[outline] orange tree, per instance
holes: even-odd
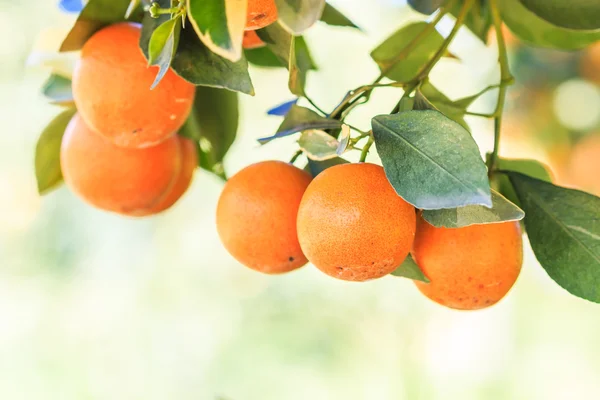
[[[270,111],[284,119],[275,134],[258,140],[263,145],[282,137],[298,134],[298,150],[288,164],[262,164],[239,173],[228,184],[219,204],[218,229],[224,244],[240,262],[266,273],[289,272],[309,261],[336,278],[361,281],[389,274],[413,279],[424,295],[451,308],[474,309],[493,304],[505,295],[519,275],[522,261],[521,220],[534,253],[551,278],[573,295],[600,303],[600,199],[587,193],[554,185],[546,167],[534,160],[503,159],[498,156],[506,91],[513,80],[508,64],[503,25],[526,44],[563,51],[580,49],[600,40],[600,2],[592,0],[408,0],[411,7],[430,18],[405,25],[370,52],[381,73],[370,82],[348,91],[333,110],[321,110],[304,90],[308,72],[316,68],[302,33],[318,22],[355,29],[354,23],[324,0],[88,0],[60,50],[65,51],[84,50],[73,77],[52,75],[42,90],[50,100],[67,108],[44,129],[36,149],[36,170],[39,192],[44,195],[64,181],[92,205],[127,215],[152,215],[172,205],[186,190],[192,175],[189,166],[197,161],[197,166],[227,180],[222,162],[236,136],[238,121],[238,94],[255,94],[247,65],[289,69],[289,90],[312,106],[304,107],[290,101]],[[492,34],[499,49],[500,81],[480,92],[453,102],[429,81],[429,74],[464,25],[485,43]],[[372,117],[370,130],[362,131],[345,122],[348,115],[382,86],[403,89],[395,107]],[[494,120],[494,147],[484,161],[464,119],[467,114]],[[366,165],[349,168],[343,154],[357,150],[363,163],[374,143],[384,168]],[[177,134],[185,137],[169,159],[173,172],[150,156]],[[495,110],[487,115],[468,110],[478,97],[492,89],[498,93]],[[444,38],[435,27],[447,15],[454,16],[454,27]],[[81,152],[72,146],[72,120],[80,126]],[[306,169],[314,179],[293,165],[306,156]],[[139,205],[124,204],[146,195],[152,202]],[[144,165],[165,174],[139,174]],[[132,169],[125,157],[141,165]],[[193,144],[198,157],[188,155]]]

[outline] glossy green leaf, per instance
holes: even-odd
[[[60,51],[73,51],[81,49],[83,45],[95,32],[104,27],[116,23],[126,21],[126,14],[130,6],[130,0],[89,0],[79,15],[73,27],[61,45]],[[142,16],[137,13],[133,12],[129,20],[139,22]]]
[[[248,49],[244,51],[245,56],[249,63],[253,65],[261,67],[274,68],[286,68],[288,64],[285,64],[275,55],[271,49],[265,46],[266,47],[262,47],[253,49]]]
[[[520,0],[528,9],[543,19],[555,25],[560,27],[578,30],[591,30],[600,29],[600,1],[596,0]]]
[[[182,23],[180,18],[176,18],[165,22],[156,29],[152,34],[149,44],[149,65],[158,66],[159,70],[151,88],[154,89],[166,74],[170,67],[178,47]]]
[[[430,15],[436,11],[446,0],[408,0],[408,4],[415,10],[426,15]]]
[[[302,33],[320,19],[325,7],[325,0],[275,0],[278,12],[279,19],[283,26],[290,32],[297,35]]]
[[[72,105],[73,103],[72,85],[71,80],[57,75],[51,75],[44,85],[42,89],[42,93],[55,104],[62,105]]]
[[[584,192],[564,188],[518,173],[510,173],[509,177],[520,199],[526,213],[525,224],[531,246],[538,260],[553,280],[574,295],[595,302],[600,302],[600,199]]]
[[[372,51],[371,56],[378,65],[382,73],[387,77],[393,80],[401,82],[407,82],[415,78],[418,73],[434,56],[438,49],[442,46],[444,39],[435,29],[423,40],[419,40],[417,44],[411,47],[409,51],[406,51],[413,41],[429,24],[425,22],[417,22],[403,27],[387,39],[374,50]]]
[[[600,40],[600,31],[580,31],[563,28],[550,23],[539,17],[529,10],[518,0],[505,0],[498,2],[502,15],[503,21],[514,34],[522,40],[532,45],[567,50],[571,50],[580,49],[599,40]]]
[[[340,121],[324,117],[309,109],[295,104],[290,110],[282,123],[278,129],[275,135],[268,137],[258,139],[259,143],[265,144],[274,139],[287,136],[309,129],[337,129],[341,128],[342,124]]]
[[[42,133],[36,145],[35,158],[35,169],[38,191],[42,196],[59,185],[63,180],[60,163],[60,150],[63,136],[67,126],[76,112],[76,109],[72,108],[64,111],[51,121]]]
[[[361,29],[356,25],[348,18],[334,7],[327,3],[326,3],[321,16],[320,20],[325,23],[329,25],[336,26],[349,27]]]
[[[492,19],[489,5],[489,1],[475,1],[465,17],[464,25],[474,34],[481,39],[483,43],[487,43],[489,30],[492,26]],[[465,0],[461,0],[455,3],[451,9],[451,13],[456,17],[458,16]]]
[[[497,192],[492,189],[492,208],[476,205],[472,205],[453,209],[433,210],[424,210],[422,214],[423,218],[431,224],[437,227],[456,228],[479,224],[484,224],[497,223],[511,221],[519,221],[523,219],[525,215],[521,209]]]
[[[198,38],[194,30],[188,28],[182,30],[177,51],[172,61],[171,66],[176,73],[188,81],[196,85],[227,89],[253,95],[254,89],[248,71],[248,65],[245,57],[234,63],[210,51]],[[158,18],[151,18],[148,13],[144,18],[140,43],[141,48],[147,58],[150,38],[155,29],[171,17],[167,15],[163,15]],[[159,2],[169,3],[170,0],[159,0]]]
[[[390,274],[394,276],[407,278],[413,280],[429,283],[431,282],[424,274],[420,268],[416,263],[410,254],[409,254],[404,261],[396,270]]]
[[[482,160],[477,146],[468,131],[439,112],[431,110],[409,111],[397,114],[376,116],[371,122],[376,146],[388,179],[398,194],[411,204],[420,209],[433,209],[454,208],[469,205],[477,205],[492,206],[486,167]]]
[[[332,167],[336,165],[345,164],[349,163],[348,161],[342,158],[337,157],[328,160],[320,161],[313,160],[309,159],[308,164],[306,170],[314,177],[315,177],[322,172],[328,168]]]
[[[547,167],[537,161],[528,159],[509,159],[499,158],[497,161],[497,169],[508,171],[518,172],[529,176],[549,182],[552,182],[551,175]],[[498,173],[495,177],[496,177],[498,185],[498,190],[508,199],[515,204],[520,205],[519,199],[514,189],[507,176]]]
[[[187,0],[187,7],[188,17],[195,31],[206,47],[216,54],[233,62],[239,61],[242,56],[242,44],[243,34],[246,22],[247,6],[247,0]]]
[[[179,133],[186,137],[199,141],[200,145],[199,163],[202,168],[224,178],[223,159],[236,138],[239,117],[238,102],[238,95],[230,91],[208,87],[200,86],[196,90],[196,95],[192,113]]]
[[[321,130],[315,129],[309,129],[302,132],[298,141],[299,148],[304,151],[304,152],[309,159],[317,161],[322,161],[338,157],[338,151],[339,143],[337,139]]]

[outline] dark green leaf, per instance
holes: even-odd
[[[523,211],[517,206],[505,198],[496,191],[492,190],[492,208],[476,205],[467,206],[458,208],[441,210],[424,210],[422,214],[423,218],[431,224],[437,227],[458,228],[478,224],[486,224],[510,221],[518,221],[523,219],[525,215]]]
[[[188,17],[192,25],[198,36],[207,47],[213,52],[233,62],[240,60],[242,53],[242,41],[244,29],[246,22],[246,1],[242,2],[235,0],[187,0],[187,9]]]
[[[475,1],[466,16],[464,22],[465,26],[485,43],[487,43],[488,37],[488,33],[492,25],[492,19],[489,5],[489,1],[485,0],[486,1]],[[458,16],[465,0],[461,0],[455,3],[451,9],[451,13],[456,17]]]
[[[409,254],[402,264],[394,271],[390,274],[394,276],[402,277],[423,282],[430,283],[430,281],[424,274],[420,268],[413,259],[411,255]]]
[[[327,3],[326,3],[322,14],[320,20],[328,24],[329,25],[336,26],[353,27],[351,28],[361,29],[356,25],[349,19],[334,7]]]
[[[63,180],[60,163],[60,151],[62,139],[66,128],[72,118],[76,114],[76,109],[72,108],[64,111],[51,121],[42,133],[36,145],[35,162],[35,168],[38,190],[41,195],[45,194],[59,185]]]
[[[42,93],[55,104],[62,105],[69,105],[73,104],[73,97],[72,93],[71,80],[58,75],[51,75],[44,85],[42,89]]]
[[[291,49],[292,35],[284,29],[282,25],[278,23],[273,23],[264,28],[260,29],[256,31],[257,35],[265,42],[267,46],[278,59],[282,65],[289,66],[290,54]]]
[[[486,167],[482,160],[477,146],[468,131],[439,112],[431,110],[409,111],[397,114],[376,116],[372,121],[372,125],[375,143],[388,179],[399,195],[419,209],[431,209],[454,208],[469,205],[477,205],[492,206]]]
[[[600,302],[600,199],[584,192],[564,188],[517,173],[510,173],[509,177],[520,199],[526,213],[525,224],[530,243],[537,259],[554,281],[574,295],[595,302]]]
[[[464,118],[466,111],[466,109],[470,103],[463,107],[464,103],[454,102],[437,89],[437,88],[428,81],[420,86],[420,93],[438,110],[451,119],[458,123],[466,129],[470,129]]]
[[[326,169],[337,165],[349,163],[348,161],[342,158],[337,157],[331,159],[322,161],[308,160],[307,171],[310,172],[313,177],[315,177]]]
[[[154,31],[151,37],[149,45],[149,61],[150,65],[159,66],[159,71],[151,88],[152,90],[158,85],[169,69],[178,47],[182,23],[180,18],[176,18],[165,22]]]
[[[230,147],[234,141],[237,133],[239,116],[238,105],[238,97],[236,93],[222,89],[200,86],[196,88],[196,95],[192,113],[179,134],[200,141],[200,154],[199,161],[202,168],[223,177],[223,166],[222,162]]]
[[[529,10],[518,0],[503,0],[498,3],[500,7],[503,20],[510,30],[523,41],[536,46],[568,50],[580,49],[590,44],[600,40],[600,31],[577,31],[559,27],[548,22],[539,17]]]
[[[600,29],[600,1],[596,0],[520,0],[528,9],[543,19],[555,25],[560,27],[578,30],[591,30]]]
[[[499,158],[497,161],[497,169],[508,171],[518,172],[529,176],[549,182],[552,181],[551,175],[546,166],[534,160],[524,159],[509,159]],[[507,176],[503,175],[496,175],[499,190],[504,196],[515,204],[520,205],[520,202]]]
[[[274,136],[258,139],[259,143],[265,144],[274,139],[287,136],[308,129],[337,129],[341,128],[342,124],[339,120],[332,119],[321,116],[315,112],[307,108],[296,105],[294,105],[290,110]]]
[[[275,0],[277,7],[279,19],[282,24],[293,34],[300,34],[310,27],[321,18],[325,5],[325,0]]]
[[[408,0],[409,5],[415,10],[426,15],[430,15],[436,11],[446,0]]]
[[[436,52],[442,46],[444,39],[434,28],[424,40],[419,40],[416,45],[411,46],[412,42],[416,39],[429,24],[425,22],[416,22],[402,28],[387,39],[374,50],[372,51],[371,56],[378,65],[382,73],[387,77],[393,80],[401,82],[407,82],[415,78],[418,73],[433,57]]]
[[[287,67],[287,64],[282,63],[282,61],[274,54],[272,50],[267,47],[260,47],[262,48],[248,49],[244,51],[246,59],[248,60],[248,62],[256,66],[263,67],[273,67],[278,68]]]
[[[217,55],[204,46],[197,36],[194,30],[188,27],[182,30],[177,51],[172,61],[171,66],[176,73],[188,81],[196,85],[227,89],[253,95],[254,91],[248,72],[248,64],[244,58],[234,63]],[[148,13],[144,18],[140,46],[147,58],[150,38],[155,29],[170,18],[167,14],[157,18],[151,18]],[[161,3],[169,3],[170,0],[160,0]]]
[[[89,0],[82,11],[79,15],[75,24],[61,45],[60,51],[75,51],[80,49],[83,45],[95,32],[104,27],[115,23],[122,22],[126,20],[125,16],[130,5],[130,0]],[[141,17],[134,12],[129,20],[139,22]]]

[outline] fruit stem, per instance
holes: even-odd
[[[371,134],[367,142],[364,146],[361,152],[361,156],[360,157],[359,162],[365,162],[367,156],[372,145],[374,141],[373,135]]]
[[[488,178],[492,178],[497,163],[500,141],[502,117],[503,113],[507,87],[513,80],[509,67],[508,56],[504,36],[502,30],[502,23],[498,6],[497,0],[490,0],[492,19],[496,35],[498,48],[501,80],[496,108],[494,115],[494,148],[488,160]]]
[[[294,164],[297,159],[303,154],[303,150],[298,150],[293,156],[290,160],[289,162],[290,164]]]
[[[151,18],[159,18],[160,15],[169,14],[177,14],[182,10],[182,6],[185,2],[178,2],[180,3],[176,6],[168,8],[161,8],[160,4],[157,2],[153,2],[148,9],[149,14],[150,13]]]

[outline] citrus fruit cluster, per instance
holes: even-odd
[[[336,165],[325,170],[313,179],[308,173],[289,164],[277,161],[266,161],[249,166],[237,173],[226,183],[217,206],[217,229],[225,248],[241,263],[255,270],[270,274],[285,273],[304,266],[309,261],[328,276],[349,281],[364,281],[383,277],[398,268],[410,253],[430,283],[414,281],[424,295],[438,303],[454,309],[479,309],[495,304],[507,294],[519,275],[522,263],[522,238],[519,222],[476,225],[454,229],[434,227],[424,220],[414,208],[397,194],[387,179],[382,166],[366,163]]]

